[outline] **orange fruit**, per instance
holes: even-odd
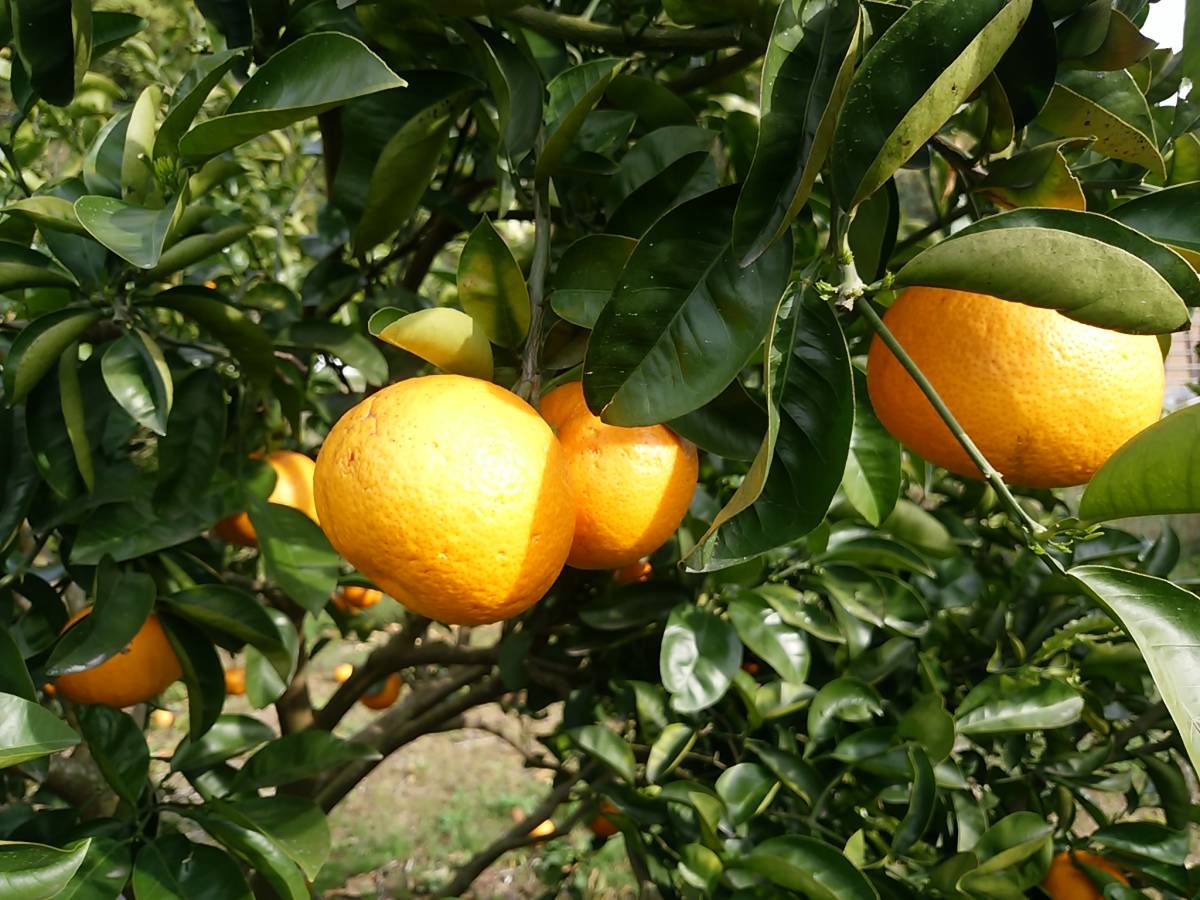
[[[392,673],[378,686],[374,690],[363,695],[359,700],[363,705],[374,710],[380,710],[388,708],[398,699],[401,689],[401,680],[398,673]]]
[[[180,663],[157,616],[151,614],[126,648],[93,668],[59,677],[56,684],[58,695],[76,704],[101,704],[116,708],[128,707],[149,700],[182,676]],[[92,612],[90,605],[72,616],[67,624],[67,628]]]
[[[334,595],[334,601],[335,605],[347,612],[353,612],[361,609],[365,609],[375,605],[382,599],[383,595],[380,591],[365,587],[353,585],[342,586]]]
[[[57,695],[57,689],[53,683],[48,682],[42,685],[42,690],[45,695],[52,698]]]
[[[529,832],[529,837],[540,838],[546,838],[555,833],[556,827],[552,820],[547,819],[542,821]]]
[[[281,450],[268,454],[266,460],[276,473],[276,483],[267,501],[297,509],[317,522],[317,514],[313,493],[313,478],[315,463],[309,457],[293,451]],[[256,547],[258,542],[254,528],[247,513],[241,512],[218,522],[214,530],[219,537],[229,543],[249,547]]]
[[[354,671],[353,665],[349,663],[342,663],[337,665],[333,671],[333,677],[335,681],[340,684],[346,682],[352,675]]]
[[[483,624],[511,618],[533,605],[545,594],[563,567],[574,531],[575,505],[562,448],[549,427],[526,402],[506,390],[482,380],[453,375],[435,375],[401,381],[373,395],[345,414],[332,428],[318,456],[315,481],[316,500],[322,526],[334,547],[355,567],[409,609],[439,621],[457,624]]]
[[[174,722],[175,717],[172,711],[165,709],[154,709],[150,716],[150,721],[153,726],[159,728],[170,728]]]
[[[1076,863],[1082,863],[1090,867],[1107,872],[1123,884],[1127,885],[1128,881],[1118,868],[1104,858],[1094,854],[1080,851],[1064,851],[1055,856],[1041,886],[1053,900],[1102,900],[1103,892]]]
[[[566,453],[568,469],[577,500],[575,536],[567,562],[573,567],[587,569],[618,569],[638,562],[666,542],[679,526],[691,502],[698,478],[698,460],[695,447],[661,425],[630,428],[607,425],[585,408],[580,382],[571,382],[551,391],[542,402],[543,414],[555,429]]]
[[[227,695],[236,696],[244,695],[246,688],[246,672],[244,667],[232,667],[225,670],[224,674],[225,690]]]
[[[911,356],[987,459],[1012,483],[1028,487],[1056,487],[1085,483],[1122,443],[1159,419],[1164,391],[1164,365],[1156,337],[1124,334],[1073,321],[1058,312],[980,294],[930,287],[912,287],[905,290],[882,318],[903,348]],[[868,355],[867,382],[875,412],[892,435],[925,459],[960,475],[979,478],[980,473],[892,352],[875,336]]]
[[[617,569],[613,573],[613,580],[618,584],[622,585],[634,583],[644,583],[650,580],[652,572],[652,566],[648,560],[643,559]]]
[[[588,825],[589,830],[598,837],[606,840],[618,833],[620,829],[608,816],[618,812],[616,808],[611,802],[605,800],[600,803],[599,811]]]

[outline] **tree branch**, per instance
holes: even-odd
[[[507,13],[505,17],[542,35],[573,42],[627,52],[635,50],[684,51],[703,51],[737,46],[761,49],[765,42],[753,31],[744,25],[735,25],[703,28],[649,27],[632,32],[621,26],[594,22],[582,17],[558,13],[531,6],[525,6]]]
[[[708,65],[689,70],[680,76],[665,83],[666,88],[677,94],[684,94],[708,85],[741,71],[751,65],[762,56],[763,50],[758,47],[740,49],[733,53],[718,59]]]

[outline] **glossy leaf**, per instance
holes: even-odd
[[[490,342],[479,323],[467,314],[449,307],[436,307],[408,313],[396,310],[397,316],[373,333],[382,341],[410,352],[446,373],[463,375],[491,382],[493,375],[493,355]],[[373,315],[369,328],[377,322]],[[382,309],[376,316],[388,312]]]
[[[21,331],[13,342],[6,358],[3,373],[4,392],[9,405],[22,403],[31,390],[52,367],[56,365],[66,349],[81,337],[87,329],[101,319],[101,313],[97,310],[68,308],[48,313],[35,319]]]
[[[632,750],[627,742],[618,734],[605,725],[597,724],[571,729],[566,733],[573,744],[585,753],[601,762],[627,783],[633,783],[636,776],[636,766]]]
[[[1196,620],[1196,611],[1200,606],[1200,601],[1195,594],[1164,580],[1137,572],[1097,565],[1075,567],[1069,571],[1087,594],[1107,611],[1135,642],[1174,721],[1193,766],[1200,766],[1200,737],[1194,725],[1200,718],[1200,704],[1192,685],[1196,669],[1200,664],[1200,624]]]
[[[1001,900],[1023,897],[1025,891],[1040,882],[1045,874],[1053,853],[1053,828],[1034,812],[1018,812],[1009,815],[992,825],[981,837],[972,852],[981,864],[958,878],[957,887],[971,896],[993,896]]]
[[[646,781],[651,784],[661,783],[662,779],[682,763],[688,752],[695,743],[698,736],[696,730],[682,723],[670,723],[664,727],[661,733],[651,746],[646,765]]]
[[[592,328],[612,293],[628,260],[636,245],[636,241],[626,236],[604,234],[585,235],[570,245],[563,254],[556,267],[550,301],[553,309],[560,317],[583,328]]]
[[[927,694],[918,698],[900,719],[896,733],[899,738],[909,740],[921,745],[933,763],[939,763],[949,757],[954,745],[956,735],[954,718],[946,710],[941,698],[932,694]]]
[[[837,116],[849,86],[859,41],[861,14],[857,0],[821,0],[799,4],[783,3],[779,6],[763,70],[760,101],[761,119],[754,159],[741,190],[733,222],[733,250],[743,265],[753,260],[784,233],[804,205],[828,153]]]
[[[59,752],[80,743],[80,736],[61,719],[52,712],[29,700],[8,693],[0,693],[0,768],[4,768]],[[0,862],[0,884],[4,865]],[[2,844],[0,844],[0,858],[2,854]]]
[[[260,550],[268,577],[298,604],[314,614],[323,609],[337,585],[338,571],[338,557],[318,525],[301,512],[293,508],[255,498],[250,507],[249,514],[259,540]]]
[[[87,420],[79,374],[78,345],[72,344],[60,357],[58,369],[59,399],[64,423],[77,469],[89,493],[94,489],[95,477],[91,445],[87,430]]]
[[[196,818],[207,832],[234,855],[255,870],[270,886],[280,900],[310,900],[303,873],[275,841],[255,829],[230,820],[223,816],[207,813]]]
[[[1078,71],[1062,73],[1037,121],[1044,128],[1063,137],[1093,138],[1095,149],[1110,157],[1128,161],[1165,177],[1165,165],[1154,138],[1155,130],[1146,99],[1128,72],[1122,70],[1111,72],[1092,72]]]
[[[280,642],[285,649],[286,655],[291,661],[289,668],[281,675],[270,660],[254,646],[247,646],[245,653],[246,683],[246,696],[254,709],[261,709],[272,703],[282,695],[295,673],[299,657],[299,637],[291,622],[285,614],[276,609],[266,609],[273,622]]]
[[[219,292],[191,285],[177,287],[159,293],[147,302],[151,305],[174,310],[194,321],[224,344],[234,353],[250,380],[264,384],[274,371],[274,358],[271,340],[264,330],[241,310],[227,301]]]
[[[1179,830],[1167,827],[1156,822],[1122,822],[1100,828],[1089,837],[1091,841],[1104,847],[1148,860],[1176,866],[1184,866],[1190,856],[1190,843],[1187,829]]]
[[[893,853],[902,854],[920,839],[929,828],[932,822],[936,805],[936,787],[934,771],[930,761],[924,751],[918,748],[909,747],[908,754],[914,773],[909,800],[908,808],[893,837],[892,844]]]
[[[242,55],[241,50],[224,50],[213,54],[198,57],[172,93],[168,110],[156,133],[152,149],[153,160],[177,156],[179,140],[192,124],[212,91],[239,60]]]
[[[171,759],[171,768],[175,771],[203,770],[253,749],[275,738],[275,733],[271,726],[251,716],[239,715],[222,715],[205,734],[198,739],[186,737],[181,740]]]
[[[768,398],[768,430],[757,456],[729,503],[717,515],[689,558],[692,569],[711,570],[729,566],[804,536],[823,520],[842,478],[853,426],[853,384],[849,353],[835,313],[811,286],[802,286],[780,299],[771,340],[765,345],[764,382]]]
[[[101,362],[104,381],[114,399],[135,421],[160,435],[165,435],[167,421],[173,400],[173,384],[169,369],[161,350],[152,338],[142,330],[136,330],[120,337],[105,350]]]
[[[883,711],[878,696],[870,686],[854,678],[840,677],[828,682],[818,691],[809,708],[807,725],[810,738],[814,743],[832,737],[836,720],[860,723],[869,721]]]
[[[163,601],[176,615],[210,631],[216,631],[256,647],[270,659],[277,670],[285,676],[290,670],[292,659],[283,646],[271,617],[254,596],[236,588],[218,584],[201,584],[164,596]]]
[[[328,858],[331,846],[330,830],[324,814],[312,801],[304,797],[276,793],[273,797],[247,799],[217,804],[220,814],[233,822],[256,830],[271,840],[310,879],[315,878]]]
[[[766,662],[788,683],[803,684],[807,675],[811,657],[803,632],[784,622],[778,611],[761,598],[752,594],[744,594],[733,598],[728,607],[729,615],[744,645]]]
[[[481,63],[498,112],[503,151],[510,157],[518,159],[532,148],[541,122],[543,85],[536,65],[515,45],[499,33],[473,22],[463,24],[460,32]]]
[[[667,212],[688,200],[714,190],[718,185],[718,177],[710,150],[703,150],[683,156],[668,165],[630,193],[613,212],[606,227],[612,233],[639,239]]]
[[[779,790],[779,782],[768,769],[755,763],[746,762],[736,764],[722,771],[715,781],[716,791],[726,805],[730,822],[735,827],[742,825],[765,810]]]
[[[871,406],[863,376],[856,372],[854,376],[855,390],[854,424],[841,486],[848,500],[858,513],[872,525],[877,526],[890,515],[899,497],[901,486],[901,447],[880,423]]]
[[[93,612],[72,626],[57,643],[46,666],[46,674],[53,676],[71,674],[93,668],[127,647],[144,624],[152,609],[157,591],[153,578],[145,573],[121,571],[109,561],[98,568],[96,596]]]
[[[179,153],[188,161],[202,161],[269,131],[285,127],[356,98],[381,91],[405,86],[406,82],[393,73],[384,62],[356,38],[337,32],[321,32],[303,36],[276,53],[256,70],[222,114],[195,125],[178,140]]]
[[[20,524],[24,521],[35,492],[41,484],[37,466],[28,441],[22,408],[12,409],[0,408],[0,463],[6,476],[0,480],[0,541],[7,542]],[[6,366],[5,375],[10,370]]]
[[[989,167],[988,175],[977,182],[976,189],[1002,208],[1031,207],[1049,207],[1079,210],[1086,210],[1086,198],[1078,178],[1073,174],[1061,150],[1071,141],[1058,141],[1043,144],[1004,160],[995,160]]]
[[[89,839],[63,849],[31,843],[0,841],[0,896],[13,900],[50,900],[61,893],[83,864],[91,843]]]
[[[705,405],[667,423],[668,427],[706,451],[730,459],[750,461],[757,455],[768,426],[766,414],[736,378],[722,393]]]
[[[215,371],[202,369],[189,374],[177,387],[165,434],[157,443],[158,471],[155,504],[159,507],[188,504],[207,491],[217,470],[226,428],[226,408],[224,391],[220,378]]]
[[[1138,197],[1121,204],[1109,213],[1111,217],[1140,232],[1177,250],[1195,266],[1200,265],[1200,225],[1188,213],[1200,199],[1200,181],[1175,186]],[[1180,144],[1177,140],[1175,153],[1179,154]]]
[[[851,209],[875,191],[928,140],[932,137],[993,70],[1029,15],[1031,0],[926,0],[911,7],[871,48],[852,79],[838,122],[831,155],[833,190],[844,206]]]
[[[90,60],[91,48],[91,13],[90,4],[74,0],[10,0],[13,25],[12,33],[16,53],[34,91],[48,102],[57,106],[65,106],[73,99],[77,85]]]
[[[168,834],[144,845],[138,853],[132,877],[133,892],[139,900],[173,900],[178,897],[186,897],[190,900],[251,900],[252,895],[241,868],[228,854],[213,846],[195,843],[178,834]]]
[[[121,198],[129,203],[141,206],[158,205],[155,201],[162,201],[156,178],[152,154],[162,90],[156,85],[149,85],[142,90],[132,107],[127,124],[121,164]]]
[[[212,642],[198,630],[184,622],[164,616],[162,620],[166,633],[180,664],[188,696],[188,738],[195,742],[210,730],[218,720],[225,700],[224,670]]]
[[[602,58],[589,61],[566,70],[550,82],[547,87],[549,98],[546,116],[547,139],[537,158],[534,174],[535,183],[545,185],[558,167],[591,111],[603,96],[612,80],[625,63],[622,59]]]
[[[605,205],[610,217],[636,192],[684,158],[702,154],[706,157],[711,153],[717,134],[707,129],[690,125],[660,127],[641,138],[621,159],[619,172],[613,177],[607,191]]]
[[[956,726],[959,733],[973,736],[1020,733],[1029,731],[1062,728],[1078,721],[1084,706],[1084,699],[1076,690],[1063,681],[1051,678],[1039,678],[1031,682],[1000,675],[991,677],[977,685],[964,699],[956,711]]]
[[[36,701],[37,693],[21,650],[14,637],[11,629],[2,629],[0,633],[0,694],[9,694],[31,702]]]
[[[89,231],[81,222],[77,214],[73,201],[60,196],[49,194],[38,194],[13,201],[0,208],[0,212],[19,216],[32,221],[41,231],[63,232],[74,235],[88,236]]]
[[[695,712],[713,705],[726,693],[741,661],[742,647],[732,626],[711,612],[690,604],[684,604],[672,611],[663,636],[660,654],[660,674],[663,686],[672,694],[672,706],[680,712]]]
[[[29,287],[63,287],[72,288],[78,286],[74,276],[45,254],[33,249],[5,242],[0,242],[0,290],[6,291]]]
[[[186,269],[215,255],[243,239],[253,231],[253,225],[239,224],[226,227],[213,232],[203,232],[183,238],[166,249],[159,258],[155,266],[145,274],[148,279],[161,280],[174,273]]]
[[[459,259],[457,277],[459,300],[467,314],[477,322],[491,341],[502,347],[514,348],[520,345],[528,332],[530,321],[530,297],[522,272],[511,251],[489,219],[483,218],[469,236]]]
[[[75,201],[74,212],[83,228],[97,241],[134,266],[143,269],[152,269],[159,261],[167,236],[183,207],[180,198],[161,209],[148,209],[106,196],[86,195]]]
[[[749,267],[739,267],[729,242],[734,196],[730,189],[721,189],[684,203],[669,212],[648,231],[633,251],[609,303],[603,308],[590,339],[584,365],[583,386],[589,406],[614,425],[654,424],[681,416],[712,400],[730,383],[766,335],[774,308],[786,284],[791,256],[790,242],[780,240]]]
[[[240,770],[234,784],[234,790],[240,792],[265,787],[283,785],[315,776],[355,761],[378,759],[379,753],[363,744],[342,740],[325,731],[306,730],[281,737],[268,743],[251,756]]]
[[[794,835],[769,838],[758,843],[744,860],[744,865],[763,876],[774,884],[791,892],[799,892],[811,900],[878,900],[879,895],[864,874],[857,868],[836,848],[815,839]]]
[[[1156,42],[1144,36],[1125,14],[1118,9],[1111,9],[1107,29],[1100,44],[1078,55],[1073,54],[1064,49],[1062,53],[1068,64],[1089,70],[1115,71],[1128,68],[1148,55],[1156,46]]]
[[[127,713],[101,705],[83,706],[79,711],[79,723],[90,752],[109,786],[132,807],[136,807],[140,796],[146,784],[149,772],[150,752],[141,729]]]
[[[1033,305],[1058,309],[1068,317],[1105,328],[1147,334],[1174,331],[1188,320],[1185,302],[1200,305],[1200,281],[1185,261],[1170,249],[1100,214],[1058,209],[1021,209],[985,218],[917,255],[896,274],[898,283],[943,286],[989,294]]]
[[[60,499],[71,499],[79,493],[79,475],[61,401],[61,379],[55,375],[42,380],[29,397],[25,409],[25,429],[38,471],[53,493]]]
[[[378,385],[386,382],[388,372],[386,359],[380,350],[354,326],[342,325],[331,322],[311,320],[298,322],[289,327],[282,344],[326,353],[335,356],[344,363],[357,369],[369,384]]]
[[[117,900],[128,882],[133,868],[132,850],[128,842],[110,837],[99,835],[92,836],[85,859],[67,886],[55,896],[55,900]]]

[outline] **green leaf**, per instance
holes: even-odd
[[[55,900],[117,900],[128,883],[133,867],[132,849],[129,842],[105,836],[93,836],[84,861],[64,890],[55,895]]]
[[[957,730],[961,734],[973,736],[1007,734],[1066,727],[1079,720],[1084,706],[1084,698],[1064,681],[1048,677],[1039,677],[1032,681],[1015,679],[1005,675],[994,675],[977,684],[963,700],[956,713]]]
[[[45,669],[47,675],[56,676],[81,672],[95,667],[124,649],[141,629],[151,612],[157,591],[153,577],[143,573],[120,571],[109,559],[99,566],[96,578],[96,597],[92,613],[72,626],[59,640],[51,654]]]
[[[55,374],[41,382],[28,398],[25,409],[25,430],[39,471],[43,479],[58,498],[71,499],[79,493],[79,478],[61,401],[60,380]]]
[[[177,615],[208,630],[214,630],[256,647],[266,655],[281,675],[287,675],[293,663],[292,655],[286,652],[273,621],[267,611],[253,595],[239,589],[219,584],[204,584],[178,591],[163,598],[163,602]]]
[[[685,158],[700,154],[707,158],[711,153],[718,134],[705,128],[690,125],[659,127],[636,142],[634,147],[622,157],[618,174],[611,179],[605,202],[605,207],[611,219],[633,194]]]
[[[267,744],[250,757],[240,770],[234,784],[235,792],[249,791],[264,787],[283,785],[313,777],[356,761],[380,759],[379,753],[366,745],[342,740],[325,731],[307,730],[280,737]]]
[[[330,829],[324,814],[311,800],[300,796],[277,794],[271,797],[216,803],[220,814],[239,824],[256,830],[270,839],[310,880],[315,878],[328,858],[331,847]]]
[[[1049,207],[1082,210],[1086,210],[1086,199],[1081,184],[1070,168],[1062,151],[1073,143],[1070,139],[1045,143],[1007,159],[995,160],[990,164],[988,174],[976,183],[975,189],[1003,208],[1026,207]]]
[[[213,846],[195,843],[178,834],[170,834],[145,844],[138,853],[132,883],[134,893],[139,900],[173,900],[184,897],[194,900],[252,900],[252,895],[241,868],[228,854]]]
[[[16,54],[28,77],[31,88],[50,104],[64,106],[70,103],[91,55],[91,4],[77,0],[10,0]]]
[[[180,741],[171,759],[172,771],[197,771],[207,769],[273,740],[276,736],[271,726],[254,717],[243,715],[221,715],[205,734],[197,739],[187,736]]]
[[[94,489],[95,477],[91,446],[87,430],[86,413],[79,376],[78,344],[71,344],[59,359],[58,376],[60,404],[64,423],[77,469],[89,493]]]
[[[897,283],[938,286],[989,294],[1035,306],[1057,309],[1068,317],[1104,328],[1144,334],[1169,333],[1188,321],[1187,304],[1200,306],[1200,280],[1188,264],[1170,249],[1100,214],[1060,209],[1020,209],[982,219],[917,255],[897,273]]]
[[[1138,434],[1116,451],[1089,482],[1080,501],[1079,516],[1086,521],[1097,522],[1136,516],[1200,512],[1200,477],[1195,464],[1195,450],[1200,442],[1200,407],[1190,406],[1176,411]]]
[[[1188,212],[1200,199],[1200,181],[1177,185],[1138,197],[1123,203],[1108,213],[1111,217],[1140,232],[1175,249],[1195,266],[1200,263],[1200,226]],[[1178,154],[1180,145],[1177,140],[1175,149]]]
[[[76,732],[54,714],[36,703],[11,694],[0,693],[0,768],[5,768],[61,751],[80,743],[80,737]],[[0,862],[0,873],[4,869]],[[0,874],[1,885],[4,875]]]
[[[246,695],[254,709],[262,709],[282,696],[295,673],[299,657],[299,637],[295,628],[286,615],[276,609],[267,609],[285,653],[291,662],[289,668],[281,675],[272,662],[255,647],[249,645],[245,652],[246,684]]]
[[[14,532],[25,519],[35,494],[41,483],[36,463],[27,438],[23,408],[9,409],[0,407],[0,470],[6,474],[0,481],[0,542],[8,542]]]
[[[79,870],[90,848],[91,838],[64,849],[60,849],[39,844],[0,841],[0,895],[9,900],[50,900],[60,894]]]
[[[1025,891],[1040,882],[1047,871],[1053,852],[1053,828],[1034,812],[1017,812],[1004,817],[985,832],[974,848],[974,855],[980,862],[979,866],[967,872],[958,879],[957,887],[971,896],[994,897],[998,900],[1018,900],[1025,895]]]
[[[654,424],[681,416],[711,401],[727,387],[763,340],[790,271],[791,243],[781,239],[749,267],[740,268],[729,244],[734,197],[733,189],[725,188],[690,200],[670,211],[651,227],[633,251],[610,300],[601,312],[589,342],[582,381],[589,406],[612,424],[629,426]]]
[[[255,497],[248,512],[258,537],[260,550],[268,577],[299,605],[315,615],[322,610],[336,587],[339,572],[338,557],[318,525],[300,511],[283,505],[265,502]]]
[[[809,746],[833,736],[836,720],[858,723],[866,722],[883,712],[878,695],[869,685],[857,679],[843,676],[828,682],[817,692],[808,710],[807,727],[811,742]]]
[[[853,76],[838,122],[831,157],[833,191],[844,207],[852,209],[882,186],[923,144],[933,136],[994,69],[1030,13],[1031,0],[926,0],[913,6],[877,40]]]
[[[141,729],[127,713],[101,705],[83,706],[79,711],[79,725],[89,750],[105,779],[119,797],[135,808],[146,784],[149,772],[150,752]]]
[[[601,57],[567,69],[551,81],[547,87],[549,101],[545,118],[547,139],[537,158],[534,173],[535,184],[545,187],[570,147],[588,115],[605,93],[613,79],[624,65],[624,60]]]
[[[191,741],[197,741],[213,727],[221,713],[225,698],[224,671],[212,641],[195,628],[180,620],[163,615],[162,623],[182,670],[182,679],[187,687],[188,701],[188,735]]]
[[[1153,822],[1122,822],[1100,828],[1089,837],[1090,841],[1105,847],[1148,860],[1175,866],[1185,866],[1190,854],[1190,843],[1187,829],[1178,830]]]
[[[13,695],[31,702],[36,702],[37,696],[35,687],[20,648],[14,638],[12,628],[0,629],[0,693]]]
[[[1112,71],[1126,69],[1147,56],[1157,45],[1155,41],[1142,35],[1137,28],[1124,13],[1117,9],[1110,8],[1108,27],[1100,44],[1078,55],[1068,52],[1066,48],[1060,50],[1066,63],[1082,69]]]
[[[780,783],[766,767],[747,762],[734,765],[721,772],[715,783],[716,791],[727,807],[730,822],[735,827],[742,825],[765,810],[778,791]]]
[[[656,784],[681,764],[699,736],[695,729],[682,723],[669,723],[663,730],[651,746],[646,765],[646,781],[651,784]]]
[[[530,321],[530,298],[522,272],[511,251],[490,220],[486,217],[481,220],[468,237],[459,259],[457,274],[458,296],[465,312],[478,323],[492,342],[506,348],[519,347],[528,332]]]
[[[666,423],[672,430],[708,452],[730,459],[750,461],[757,455],[768,426],[767,415],[736,378],[721,394],[703,406]]]
[[[167,235],[183,209],[182,195],[162,209],[148,209],[106,196],[84,195],[74,202],[74,213],[82,227],[97,241],[134,266],[143,269],[151,269],[157,264],[162,253]]]
[[[498,32],[474,22],[467,22],[457,29],[480,61],[498,112],[502,149],[511,159],[519,159],[532,148],[541,122],[543,85],[537,67],[524,52]]]
[[[1200,623],[1197,619],[1200,602],[1196,595],[1165,580],[1136,572],[1096,565],[1074,567],[1070,573],[1089,596],[1103,607],[1131,637],[1138,647],[1162,698],[1175,723],[1193,766],[1200,766],[1200,735],[1194,725],[1200,720],[1200,700],[1192,686],[1195,671],[1200,664]]]
[[[96,60],[122,43],[128,38],[145,29],[149,23],[139,16],[131,13],[102,11],[92,11],[92,28],[93,36],[92,61]]]
[[[370,177],[366,203],[353,236],[353,250],[360,255],[390,237],[412,217],[434,176],[461,101],[461,95],[451,95],[428,107],[407,120],[383,147]]]
[[[747,746],[780,781],[782,785],[811,807],[813,802],[820,794],[823,787],[823,782],[816,769],[798,755],[755,741],[748,741]]]
[[[701,896],[712,896],[716,889],[723,867],[720,857],[713,851],[701,844],[689,843],[680,848],[680,860],[677,866],[677,871],[685,884],[703,892]]]
[[[64,232],[74,235],[88,236],[89,232],[79,220],[73,201],[60,196],[47,194],[38,194],[11,202],[0,208],[0,212],[17,215],[32,221],[41,231]]]
[[[1165,178],[1165,164],[1156,144],[1154,123],[1146,100],[1129,71],[1095,72],[1074,71],[1062,72],[1036,122],[1049,131],[1063,137],[1094,138],[1094,149],[1112,158],[1129,161]]]
[[[597,724],[570,729],[566,733],[571,742],[582,751],[600,761],[624,781],[632,784],[636,778],[636,765],[632,750],[624,738],[605,725]]]
[[[135,421],[160,435],[164,435],[173,399],[173,384],[169,368],[157,343],[147,334],[138,328],[113,342],[103,354],[101,365],[104,381],[114,399]]]
[[[271,340],[264,330],[241,310],[227,301],[220,293],[196,286],[181,286],[159,293],[146,302],[150,305],[175,310],[198,324],[227,346],[237,358],[250,380],[262,384],[268,382],[274,370],[274,358]]]
[[[161,280],[174,273],[188,268],[218,253],[241,240],[253,231],[253,226],[246,224],[239,224],[226,227],[214,232],[191,235],[178,241],[163,252],[155,266],[146,273],[147,279]]]
[[[121,193],[121,168],[125,138],[130,116],[130,110],[126,110],[111,117],[97,133],[84,158],[82,176],[87,193],[120,198]]]
[[[551,306],[560,317],[583,328],[592,328],[616,286],[624,268],[637,243],[634,239],[625,236],[606,234],[591,234],[583,237],[571,244],[563,254],[556,267],[550,299]]]
[[[62,287],[73,288],[78,286],[75,277],[48,256],[36,250],[7,242],[0,242],[0,290],[7,291],[30,287]]]
[[[742,646],[733,627],[727,622],[706,609],[689,604],[680,604],[670,615],[662,641],[660,655],[660,674],[663,686],[672,694],[672,706],[680,712],[696,712],[715,704],[727,691],[741,662]]]
[[[922,749],[911,746],[908,749],[908,755],[914,774],[909,800],[908,808],[893,837],[892,844],[892,853],[902,854],[916,843],[930,827],[936,807],[936,785],[934,771],[929,758]]]
[[[4,392],[10,406],[23,402],[31,390],[59,360],[68,347],[75,343],[89,327],[100,320],[101,312],[90,309],[72,309],[68,308],[48,313],[35,319],[21,331],[13,342],[5,361],[3,375]]]
[[[289,328],[281,344],[302,347],[336,356],[344,363],[357,369],[369,384],[378,385],[386,382],[388,375],[387,361],[380,350],[360,332],[358,327],[319,321],[305,321],[296,323]]]
[[[243,55],[243,50],[224,50],[213,54],[200,56],[193,60],[191,67],[172,93],[168,110],[153,142],[152,155],[153,160],[177,157],[179,140],[192,124],[211,92]]]
[[[730,602],[728,609],[729,616],[743,644],[767,663],[788,683],[803,684],[807,675],[811,657],[803,632],[785,623],[779,613],[762,598],[752,594],[742,594]]]
[[[405,314],[400,310],[393,310],[400,315],[374,333],[380,340],[408,351],[445,372],[491,381],[493,376],[493,355],[490,342],[479,323],[467,314],[449,307],[436,307]],[[376,317],[388,310],[381,310],[372,317],[369,327],[375,323]]]
[[[203,161],[255,137],[311,117],[358,97],[407,85],[384,62],[356,38],[338,32],[319,32],[303,36],[276,53],[256,70],[222,114],[195,125],[178,140],[179,153],[189,162]]]
[[[1158,796],[1159,805],[1162,807],[1169,829],[1186,830],[1190,819],[1191,808],[1190,795],[1182,769],[1168,751],[1166,760],[1150,754],[1139,755],[1138,760],[1145,768]]]
[[[852,372],[847,345],[833,308],[807,283],[780,299],[771,340],[765,345],[764,384],[768,399],[768,432],[742,483],[691,552],[689,566],[700,571],[727,567],[802,537],[822,522],[841,481],[852,435],[854,410]]]
[[[215,813],[215,808],[223,808],[227,804],[206,804],[194,809],[206,811],[192,815],[209,834],[260,875],[270,886],[281,900],[309,900],[309,894],[303,873],[275,841],[254,828],[245,826]],[[214,808],[214,813],[208,812],[210,806]]]
[[[786,231],[808,199],[812,186],[827,157],[840,107],[848,89],[860,40],[861,12],[857,0],[820,0],[813,2],[780,4],[762,72],[760,102],[761,120],[753,162],[741,190],[733,220],[733,248],[743,265],[753,261]]]
[[[922,746],[932,763],[939,763],[949,757],[955,742],[955,720],[945,709],[941,698],[933,694],[926,694],[919,697],[900,719],[896,733],[898,738],[910,740]]]
[[[156,85],[149,85],[142,90],[132,108],[127,124],[121,164],[121,198],[129,203],[141,206],[158,205],[162,198],[157,185],[152,152],[161,97],[161,89]]]
[[[743,861],[745,866],[762,875],[774,884],[789,891],[801,893],[810,900],[879,900],[879,895],[864,874],[834,847],[812,838],[789,835],[769,838],[758,843]]]
[[[640,627],[652,622],[661,622],[667,618],[671,610],[691,594],[677,587],[660,583],[626,585],[596,602],[591,602],[579,609],[579,619],[591,628],[603,631],[617,631]]]
[[[212,369],[200,369],[187,375],[177,388],[165,435],[157,443],[158,471],[154,500],[157,507],[164,508],[189,504],[208,490],[218,467],[220,454],[226,431],[226,409],[224,391],[219,375]]]
[[[611,215],[606,229],[616,234],[636,238],[640,237],[667,212],[684,202],[713,190],[718,186],[718,177],[710,150],[705,149],[679,158],[638,187],[624,199]]]
[[[661,83],[650,78],[636,75],[620,74],[613,78],[607,90],[607,99],[617,108],[634,112],[645,127],[650,130],[675,125],[695,125],[695,114],[685,100]]]
[[[879,526],[891,513],[899,497],[901,485],[901,448],[881,424],[872,409],[863,376],[856,371],[854,375],[855,387],[855,402],[854,425],[841,486],[847,498],[856,511],[873,526]]]

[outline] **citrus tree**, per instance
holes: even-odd
[[[1163,350],[1200,300],[1200,107],[1179,86],[1200,73],[1200,44],[1173,55],[1139,34],[1147,0],[661,0],[378,0],[212,0],[128,8],[79,0],[4,0],[0,20],[9,95],[2,131],[0,594],[0,897],[306,897],[331,847],[325,815],[388,755],[428,734],[459,728],[484,703],[560,723],[526,763],[552,772],[552,789],[531,813],[430,894],[457,896],[506,851],[543,843],[550,889],[579,895],[576,864],[619,831],[637,881],[662,896],[862,898],[1195,897],[1200,885],[1188,862],[1195,776],[1200,607],[1177,534],[1110,527],[1112,519],[1200,511],[1196,407],[1160,419]],[[187,734],[167,759],[152,758],[143,730],[158,693],[179,679],[187,687]],[[374,652],[318,703],[308,681],[312,660],[344,638],[376,635]],[[380,713],[355,734],[343,722],[358,702]],[[260,717],[224,712],[227,695],[242,693]],[[591,850],[561,839],[582,822],[593,830]]]

